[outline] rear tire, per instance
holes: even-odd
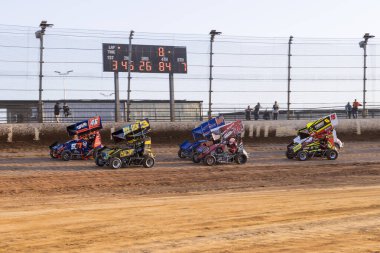
[[[332,149],[331,149],[327,151],[326,156],[328,160],[336,160],[338,157],[338,152],[336,150]]]
[[[308,152],[301,150],[303,151],[299,151],[297,154],[297,156],[298,160],[303,161],[305,161],[309,158],[308,153]]]
[[[151,168],[153,167],[155,163],[155,159],[153,157],[147,156],[146,156],[143,161],[143,166],[146,168]]]
[[[186,158],[186,157],[183,153],[181,149],[178,151],[178,157],[182,159]]]
[[[106,164],[106,161],[102,160],[104,159],[99,156],[98,155],[95,159],[95,162],[97,166],[102,167]]]
[[[196,163],[200,163],[201,161],[202,160],[198,158],[199,156],[199,154],[198,153],[194,153],[192,159],[193,162]]]
[[[114,157],[112,159],[111,157],[110,164],[109,166],[114,169],[118,169],[122,167],[122,162],[120,158]]]
[[[63,151],[61,155],[61,159],[64,161],[68,161],[71,160],[72,156],[72,153],[70,151],[66,150],[64,151]]]
[[[216,158],[212,155],[207,155],[204,159],[204,164],[210,166],[214,165],[216,162]]]
[[[245,153],[240,153],[238,154],[237,154],[235,158],[235,162],[238,164],[244,164],[246,163],[248,159],[247,155],[243,154]]]

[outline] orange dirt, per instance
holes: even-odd
[[[47,148],[38,147],[22,152],[20,147],[2,149],[0,155],[0,252],[192,252],[196,251],[223,252],[380,252],[380,143],[374,142],[349,142],[336,161],[316,159],[304,162],[286,159],[284,155],[284,145],[263,144],[246,147],[251,155],[247,165],[228,164],[208,167],[177,158],[175,146],[156,146],[157,162],[153,169],[134,168],[115,170],[96,167],[93,161],[74,161],[66,162],[49,159]]]

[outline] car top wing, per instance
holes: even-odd
[[[113,139],[117,142],[118,141],[127,140],[127,141],[139,138],[144,136],[150,132],[151,131],[150,124],[148,119],[143,119],[145,120],[140,120],[126,126],[113,133],[112,134]]]
[[[70,136],[77,135],[81,135],[86,134],[92,131],[97,131],[101,129],[102,129],[102,123],[100,115],[87,120],[81,121],[67,127],[67,131]]]
[[[205,122],[204,122],[197,127],[192,130],[192,134],[194,139],[207,138],[207,139],[211,137],[211,130],[218,127],[225,125],[225,121],[223,116],[220,116],[213,118]]]

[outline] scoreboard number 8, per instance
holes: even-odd
[[[161,57],[165,56],[165,51],[163,47],[159,47],[158,50],[158,56]]]

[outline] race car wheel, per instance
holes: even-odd
[[[216,158],[212,155],[207,155],[204,160],[204,163],[209,166],[211,166],[215,164],[216,162]]]
[[[235,158],[235,162],[238,164],[245,164],[247,162],[248,158],[244,153],[240,153],[236,155]]]
[[[54,159],[58,158],[55,156],[53,151],[51,149],[50,153],[50,157]]]
[[[294,153],[290,151],[286,151],[286,157],[289,159],[293,159],[294,157]]]
[[[331,149],[327,151],[326,156],[328,160],[336,160],[338,157],[338,152],[335,150]]]
[[[306,161],[309,157],[307,152],[305,151],[301,151],[299,152],[298,152],[297,156],[298,160],[302,161]]]
[[[194,153],[192,159],[193,162],[196,163],[200,163],[201,161],[201,159],[199,159],[199,154],[198,153]]]
[[[182,159],[186,158],[186,157],[183,153],[181,149],[178,151],[178,157]]]
[[[155,163],[155,159],[153,157],[147,156],[146,156],[143,161],[143,166],[146,168],[151,168],[153,167]]]
[[[70,151],[66,150],[62,152],[61,157],[63,161],[67,161],[71,160],[72,156],[72,153]]]
[[[103,158],[102,158],[99,156],[98,155],[95,159],[95,162],[97,166],[103,167],[106,163]]]
[[[117,158],[118,157],[113,157],[112,159],[111,157],[110,163],[110,167],[114,169],[118,169],[121,168],[122,164],[122,163],[121,159]]]

